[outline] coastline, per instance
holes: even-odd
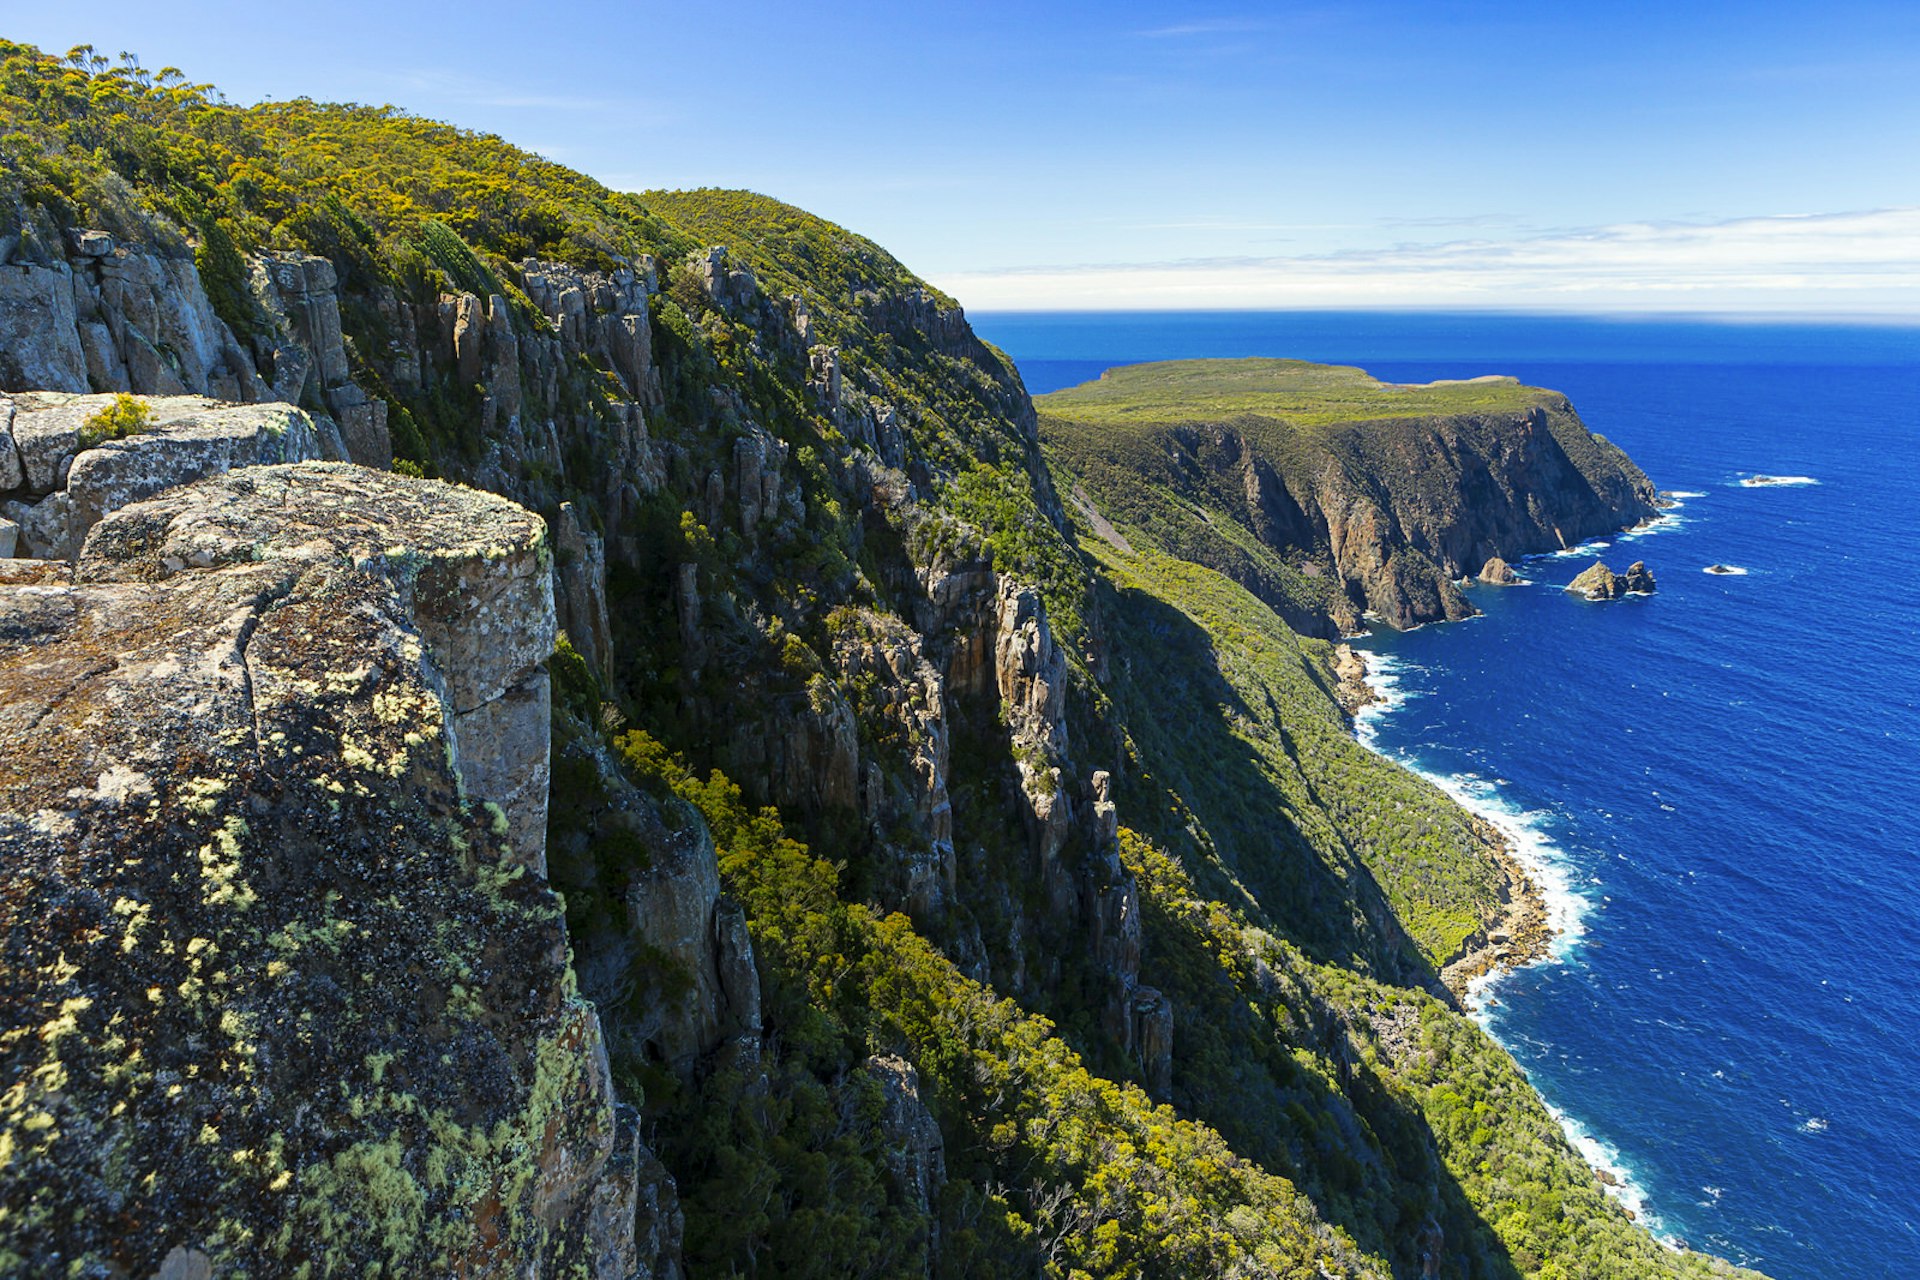
[[[1502,873],[1501,904],[1441,967],[1439,979],[1462,1007],[1470,1010],[1488,979],[1551,957],[1553,940],[1562,932],[1552,924],[1548,899],[1539,882],[1545,867],[1532,865],[1520,852],[1523,843],[1494,820],[1462,803],[1473,830],[1487,842]],[[1338,700],[1355,724],[1357,739],[1373,750],[1361,728],[1363,713],[1373,708],[1376,714],[1389,710],[1395,701],[1390,690],[1370,679],[1379,661],[1343,642],[1334,647],[1333,666]]]
[[[1493,822],[1468,810],[1475,829],[1488,840],[1504,876],[1501,907],[1492,920],[1484,922],[1481,930],[1464,941],[1461,952],[1441,968],[1441,981],[1462,1005],[1470,1009],[1483,980],[1547,959],[1558,931],[1550,923],[1547,899],[1526,864],[1517,856],[1515,842]]]
[[[1369,723],[1403,703],[1388,655],[1369,654],[1340,643],[1333,661],[1338,693],[1362,745],[1431,781],[1458,803],[1478,832],[1488,839],[1506,880],[1500,911],[1441,969],[1441,982],[1463,1011],[1498,1041],[1493,1010],[1500,1007],[1492,992],[1502,977],[1524,967],[1561,960],[1585,931],[1582,918],[1591,903],[1570,885],[1566,870],[1549,857],[1550,843],[1530,829],[1527,815],[1500,812],[1489,797],[1493,790],[1480,781],[1436,776],[1378,748]],[[1568,1141],[1593,1170],[1609,1196],[1669,1248],[1679,1248],[1623,1155],[1568,1111],[1542,1095],[1542,1099]],[[1560,555],[1580,554],[1578,547]]]

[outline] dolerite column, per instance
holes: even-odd
[[[556,643],[551,560],[544,520],[504,499],[463,486],[413,479],[347,464],[312,462],[241,469],[142,505],[139,522],[125,522],[109,535],[127,538],[136,527],[147,530],[139,553],[159,575],[194,566],[281,562],[333,564],[373,573],[391,582],[402,614],[424,642],[427,677],[445,702],[446,748],[467,800],[494,813],[495,834],[505,838],[514,857],[544,878],[550,753],[550,689],[544,663]]]

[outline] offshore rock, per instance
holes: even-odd
[[[540,851],[516,845],[513,817],[464,794],[454,741],[466,728],[458,699],[478,671],[491,686],[527,683],[522,655],[552,643],[541,522],[512,504],[467,490],[326,463],[233,471],[116,512],[91,532],[78,563],[0,582],[0,841],[8,850],[10,892],[0,899],[0,932],[7,940],[0,1046],[0,1204],[0,1270],[12,1274],[334,1274],[603,1275],[594,1260],[633,1252],[595,1205],[630,1193],[605,1187],[617,1131],[610,1081],[595,1011],[573,992],[559,902],[536,873]]]
[[[1598,561],[1582,572],[1565,588],[1567,592],[1583,596],[1590,600],[1600,601],[1621,599],[1630,594],[1651,595],[1656,589],[1654,577],[1643,562],[1635,561],[1624,575],[1617,575],[1602,562]]]
[[[1521,580],[1509,564],[1498,556],[1494,556],[1483,564],[1478,575],[1478,581],[1484,584],[1505,586],[1518,584]]]
[[[1610,600],[1622,598],[1625,593],[1625,583],[1602,562],[1596,561],[1593,565],[1579,573],[1564,589],[1569,593],[1580,595],[1590,600]]]
[[[113,402],[113,396],[35,392],[0,398],[0,420],[6,421],[18,465],[9,469],[5,456],[7,441],[0,438],[0,481],[12,474],[17,487],[4,509],[26,534],[23,553],[40,558],[74,558],[88,530],[113,511],[177,485],[239,467],[311,460],[320,456],[315,423],[304,413],[288,404],[227,405],[196,396],[143,397],[141,401],[150,414],[150,423],[136,434],[83,447],[82,433],[89,418]]]

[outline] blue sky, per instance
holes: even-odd
[[[24,4],[0,0],[0,33],[59,51],[82,41],[218,84],[236,101],[296,96],[393,104],[503,136],[625,189],[703,185],[748,186],[787,199],[872,237],[972,306],[1489,306],[1567,310],[1744,310],[1920,313],[1920,4],[1790,4],[1099,4],[488,4]]]

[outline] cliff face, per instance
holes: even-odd
[[[4,1008],[8,1091],[0,1105],[0,1189],[9,1269],[46,1274],[72,1265],[142,1276],[210,1260],[216,1270],[521,1273],[617,1256],[632,1262],[632,1220],[599,1208],[636,1195],[635,1126],[617,1115],[596,1012],[573,991],[560,908],[544,879],[547,708],[541,663],[554,634],[547,544],[540,520],[485,494],[352,468],[305,463],[221,475],[110,514],[73,564],[12,562],[0,591],[0,719],[9,748],[0,767],[0,830],[11,868],[0,917],[9,950]]]
[[[18,871],[0,905],[9,959],[0,1063],[0,1269],[138,1275],[311,1273],[637,1276],[1499,1274],[1530,1257],[1622,1277],[1716,1272],[1627,1224],[1507,1059],[1451,1007],[1434,974],[1501,906],[1495,850],[1450,802],[1351,742],[1328,646],[1298,635],[1373,608],[1444,611],[1446,579],[1505,531],[1546,531],[1596,464],[1550,404],[1462,409],[1428,436],[1325,432],[1297,457],[1242,414],[1153,439],[1192,490],[1153,480],[1145,518],[1115,508],[1127,486],[1074,469],[1073,509],[1113,510],[1116,541],[1078,545],[1017,374],[946,299],[858,235],[746,192],[617,194],[495,140],[386,112],[298,103],[244,108],[0,43],[0,125],[23,142],[0,177],[0,495],[22,559],[0,561],[0,840]],[[115,390],[146,396],[149,429],[110,442],[82,429]],[[1260,600],[1160,538],[1177,515]]]
[[[1354,631],[1365,613],[1397,628],[1469,616],[1474,610],[1457,586],[1489,562],[1562,548],[1654,517],[1654,486],[1619,449],[1587,431],[1565,397],[1500,379],[1422,387],[1390,387],[1353,370],[1288,361],[1222,361],[1133,366],[1111,372],[1096,383],[1041,398],[1050,447],[1122,534],[1132,530],[1222,570],[1298,620],[1319,613],[1342,631]],[[1170,500],[1154,508],[1123,488],[1143,481],[1164,489]],[[1231,535],[1205,527],[1217,514],[1237,527]],[[1300,576],[1332,588],[1301,587]],[[1262,566],[1262,550],[1279,564]]]

